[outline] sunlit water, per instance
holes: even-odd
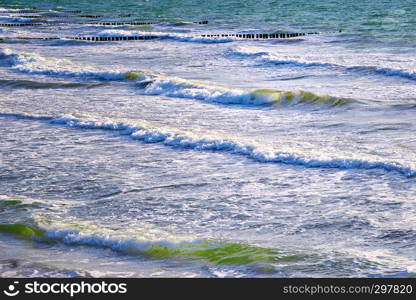
[[[315,277],[384,276],[407,277],[416,275],[416,117],[416,16],[413,1],[251,1],[247,4],[235,1],[81,1],[11,1],[1,1],[0,24],[35,22],[42,26],[0,27],[0,138],[0,274],[4,277],[22,276],[243,277]],[[208,38],[203,34],[254,33],[261,32],[322,32],[290,40],[250,40],[226,37]],[[95,42],[71,40],[78,36],[110,37],[157,36],[154,40]],[[102,26],[91,23],[102,21],[140,21],[161,23],[143,26]],[[18,37],[60,37],[56,40],[23,40]],[[177,22],[197,22],[209,20],[207,25]]]

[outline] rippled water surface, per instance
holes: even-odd
[[[353,277],[414,277],[416,273],[416,52],[416,13],[413,1],[249,1],[10,1],[1,1],[0,15],[0,277],[54,276],[59,277]],[[235,34],[297,33],[296,37],[275,39],[244,39]],[[87,38],[117,40],[101,41],[82,40]]]

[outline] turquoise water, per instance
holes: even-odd
[[[411,277],[416,275],[416,138],[415,134],[416,82],[416,12],[413,1],[388,1],[150,1],[0,1],[0,277],[58,276],[65,277]],[[233,36],[207,37],[214,34],[305,33],[319,33],[282,39],[246,39]],[[104,25],[99,22],[152,22],[144,26],[131,24]],[[81,40],[88,37],[120,39],[103,42]],[[6,26],[33,23],[37,26]]]
[[[351,43],[356,46],[365,45],[371,47],[402,47],[410,49],[415,46],[416,9],[413,1],[409,0],[379,1],[366,0],[362,1],[276,1],[197,1],[190,0],[182,1],[60,1],[46,1],[40,0],[34,6],[33,1],[3,1],[5,5],[11,4],[42,9],[71,9],[82,10],[86,13],[98,13],[128,12],[141,19],[172,20],[210,20],[216,25],[228,28],[238,28],[242,27],[269,30],[290,30],[294,31],[305,30],[321,31],[332,30],[344,30]]]

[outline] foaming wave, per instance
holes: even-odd
[[[28,18],[24,18],[13,16],[0,16],[0,22],[3,23],[8,23],[12,22],[19,23],[29,23],[33,22],[34,19]]]
[[[200,101],[228,104],[257,105],[262,105],[274,102],[271,100],[254,97],[248,92],[237,89],[231,89],[215,86],[209,86],[202,83],[193,82],[179,78],[169,78],[149,76],[140,79],[137,83],[138,86],[144,94],[151,95],[163,95],[171,97],[191,99],[202,100]]]
[[[91,45],[96,42],[92,42],[77,40],[65,38],[63,38],[61,39],[53,40],[49,41],[49,44],[55,46],[65,46],[70,45],[83,46],[87,46]]]
[[[200,151],[210,151],[223,152],[231,154],[243,156],[261,163],[278,163],[301,166],[310,168],[361,169],[359,170],[380,169],[387,171],[394,171],[408,177],[412,177],[416,176],[416,170],[414,166],[402,161],[385,161],[380,157],[363,154],[347,153],[344,154],[315,152],[288,148],[277,151],[264,151],[261,146],[254,143],[240,142],[227,137],[222,139],[216,135],[209,135],[206,137],[188,132],[184,132],[168,127],[159,127],[146,122],[129,122],[100,117],[98,118],[88,115],[84,118],[69,116],[56,117],[50,116],[31,115],[12,113],[1,113],[0,116],[7,117],[13,117],[38,120],[46,120],[53,124],[76,128],[89,129],[114,130],[135,140],[139,140],[145,143],[159,143],[172,148],[190,149]]]
[[[166,240],[151,240],[140,238],[135,238],[127,236],[121,237],[114,233],[114,236],[107,230],[102,233],[93,230],[59,229],[46,229],[35,226],[23,224],[0,224],[0,232],[4,232],[26,240],[33,240],[45,242],[60,242],[69,245],[79,245],[106,248],[130,255],[145,256],[152,259],[172,259],[177,258],[200,259],[205,260],[218,265],[224,265],[229,264],[238,265],[249,264],[257,262],[282,262],[299,261],[303,258],[299,256],[283,256],[275,250],[241,243],[203,239],[179,241],[181,242]]]
[[[217,85],[187,80],[173,77],[169,77],[136,71],[124,72],[103,72],[89,66],[77,64],[68,60],[41,56],[37,54],[29,53],[17,53],[6,49],[0,52],[0,59],[16,71],[33,74],[38,74],[65,77],[91,78],[107,80],[132,80],[136,82],[138,87],[144,94],[151,95],[163,95],[171,97],[191,99],[214,103],[246,105],[252,106],[267,105],[274,105],[279,106],[305,104],[326,104],[330,106],[346,104],[352,101],[349,99],[339,98],[322,95],[318,95],[308,92],[300,91],[294,92],[265,89],[250,91],[221,87]]]
[[[285,64],[297,66],[306,67],[324,66],[327,67],[332,65],[328,63],[314,62],[309,62],[305,60],[296,60],[283,56],[278,56],[277,54],[270,52],[261,50],[256,48],[246,47],[239,47],[231,50],[231,55],[243,57],[256,58],[261,60],[265,63],[270,63],[279,65],[280,64]]]
[[[91,88],[105,85],[103,83],[98,84],[78,83],[73,83],[51,82],[41,82],[29,80],[11,80],[7,79],[1,80],[0,78],[0,87],[8,89],[48,89],[71,88],[77,88],[82,87]]]
[[[387,76],[394,76],[406,78],[414,80],[416,80],[416,73],[403,70],[388,68],[383,68],[372,66],[350,66],[352,67],[347,67],[348,70],[359,71],[368,72],[372,72],[380,74]]]
[[[105,28],[109,30],[112,29],[127,29],[132,27],[134,25],[127,25],[129,24],[123,25],[110,25],[92,24],[86,24],[82,26],[88,28],[102,29]]]
[[[356,72],[368,72],[376,74],[380,74],[386,76],[393,76],[416,80],[416,72],[408,71],[404,70],[385,67],[369,66],[356,66],[354,65],[350,66],[333,63],[309,61],[300,58],[294,59],[290,57],[282,55],[277,55],[276,53],[260,50],[255,48],[243,47],[239,47],[230,51],[231,55],[243,57],[247,57],[254,58],[260,60],[264,63],[268,64],[285,65],[289,65],[303,67],[320,67],[341,68],[345,70]]]
[[[272,105],[279,106],[303,104],[325,104],[331,106],[347,104],[351,102],[351,99],[332,97],[325,95],[317,95],[310,92],[300,91],[290,92],[292,91],[283,91],[271,89],[260,89],[252,91],[247,91],[236,89],[225,88],[198,82],[195,82],[179,78],[167,78],[160,76],[143,76],[137,82],[138,86],[142,89],[143,93],[149,95],[164,95],[172,97],[191,99],[195,99],[207,102],[212,102],[226,104],[233,104],[257,106],[262,105]]]

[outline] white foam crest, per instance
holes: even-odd
[[[59,59],[50,57],[46,57],[33,53],[13,52],[7,49],[0,50],[0,59],[7,61],[10,66],[13,70],[25,73],[67,77],[86,78],[84,77],[108,80],[135,80],[138,86],[145,95],[162,95],[179,98],[192,99],[213,103],[232,104],[257,106],[264,105],[271,105],[276,103],[276,93],[262,93],[258,91],[248,91],[220,86],[216,84],[188,80],[175,77],[169,77],[161,75],[155,75],[148,72],[144,73],[140,71],[136,72],[126,72],[114,70],[105,72],[88,65],[75,62],[65,59]],[[285,105],[295,105],[301,102],[301,95],[295,91],[293,101],[285,101],[284,96],[279,103]]]
[[[146,122],[118,120],[100,117],[95,117],[91,115],[77,116],[68,115],[60,117],[36,116],[36,119],[40,119],[44,120],[48,118],[51,123],[75,128],[113,130],[118,131],[122,134],[126,135],[133,139],[141,141],[145,143],[159,143],[172,148],[190,149],[200,151],[214,151],[243,156],[261,163],[280,163],[289,165],[302,166],[308,168],[360,169],[359,170],[379,169],[391,172],[394,171],[408,177],[412,177],[416,176],[416,167],[415,163],[411,163],[401,160],[384,161],[382,157],[374,155],[358,153],[331,153],[320,151],[286,148],[282,144],[281,149],[265,150],[262,146],[254,142],[246,141],[241,142],[230,137],[226,137],[222,138],[216,134],[209,135],[195,134],[191,132],[183,132],[179,130],[167,127],[156,126]],[[33,119],[32,115],[2,113],[0,116],[8,116]]]
[[[118,37],[141,36],[152,36],[163,39],[171,39],[180,41],[185,42],[210,43],[226,43],[235,40],[231,38],[226,38],[220,37],[222,38],[206,37],[196,37],[192,35],[188,34],[178,33],[171,33],[151,31],[136,31],[114,30],[105,30],[98,33],[98,36],[107,37]]]
[[[91,234],[79,231],[73,230],[62,230],[48,230],[45,234],[46,238],[52,239],[59,240],[66,244],[78,244],[92,246],[105,247],[117,251],[129,252],[133,250],[138,251],[144,251],[148,250],[150,246],[155,244],[163,246],[175,246],[179,245],[169,241],[162,240],[153,242],[147,241],[142,241],[135,239],[119,239],[106,235],[101,236],[96,234]]]

